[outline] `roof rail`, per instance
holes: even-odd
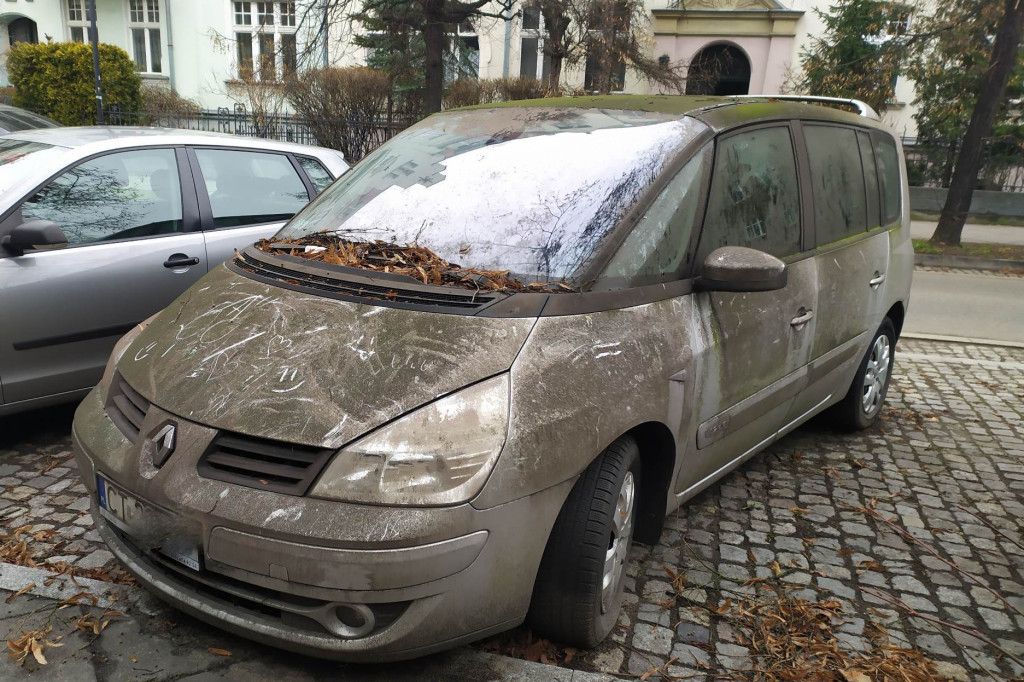
[[[801,95],[740,95],[734,97],[737,99],[769,99],[787,101],[806,102],[832,104],[842,104],[854,107],[859,115],[876,120],[880,120],[878,113],[868,104],[860,100],[854,99],[821,96]]]

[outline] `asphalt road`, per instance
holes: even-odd
[[[1024,227],[999,225],[984,225],[967,223],[964,227],[961,238],[963,242],[980,243],[994,243],[1014,245],[1024,245]],[[916,221],[911,222],[911,234],[914,239],[929,239],[934,232],[937,222],[929,221]]]
[[[909,311],[904,330],[911,332],[1024,343],[1024,277],[917,270],[914,275]]]

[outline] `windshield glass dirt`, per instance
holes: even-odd
[[[576,281],[613,228],[659,174],[666,163],[705,127],[697,120],[657,114],[589,109],[509,109],[457,111],[432,117],[407,130],[373,153],[329,188],[279,232],[279,239],[295,239],[324,232],[356,244],[380,240],[390,244],[427,246],[440,258],[472,270],[507,271],[523,282]]]

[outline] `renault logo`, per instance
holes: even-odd
[[[154,445],[153,464],[156,468],[161,468],[173,452],[176,444],[176,426],[172,423],[165,423],[159,427],[150,439]]]

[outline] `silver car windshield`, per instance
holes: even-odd
[[[29,171],[38,168],[39,163],[48,164],[54,159],[64,155],[70,150],[65,147],[58,147],[44,143],[10,139],[0,139],[0,193],[4,192],[16,182],[24,178]]]
[[[398,135],[348,172],[284,227],[278,236],[291,239],[324,231],[352,241],[383,240],[401,245],[412,244],[428,247],[447,260],[469,268],[509,271],[524,281],[573,280],[581,275],[613,228],[659,174],[667,162],[705,128],[695,119],[657,114],[590,109],[500,108],[438,114]]]

